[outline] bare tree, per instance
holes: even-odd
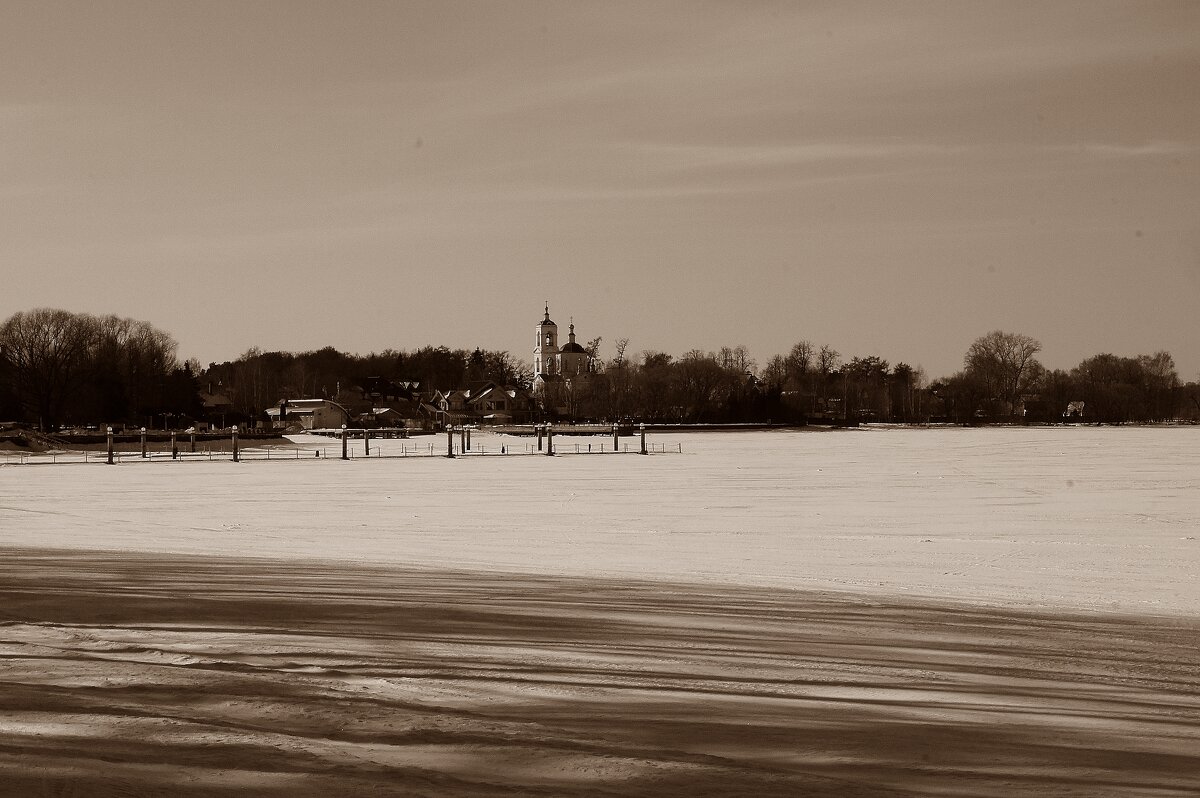
[[[584,349],[587,354],[586,369],[587,373],[601,371],[602,364],[599,358],[599,351],[602,340],[602,337],[598,336],[592,339],[585,345]]]
[[[163,402],[164,381],[178,367],[177,344],[169,334],[146,322],[109,315],[97,320],[97,345],[100,350],[95,359],[99,370],[112,369],[124,385],[124,397],[128,414],[139,416],[156,414]]]
[[[768,391],[777,393],[782,390],[787,377],[787,366],[785,358],[781,355],[774,355],[767,363],[762,372],[762,376],[763,382]]]
[[[1177,402],[1173,401],[1173,396],[1181,385],[1172,356],[1166,351],[1160,351],[1152,355],[1142,355],[1137,358],[1144,376],[1144,389],[1147,395],[1148,417],[1154,420],[1164,420],[1177,411]]]
[[[748,348],[744,345],[739,344],[734,349],[734,361],[736,369],[743,374],[754,374],[757,369],[757,362],[750,356]]]
[[[828,345],[822,345],[816,356],[815,365],[816,373],[815,377],[817,400],[821,409],[827,409],[835,373],[839,368],[841,361],[840,353]],[[845,385],[843,380],[842,390],[843,412],[845,407],[844,401]]]
[[[257,347],[251,347],[239,357],[235,364],[233,385],[228,387],[237,408],[240,412],[253,419],[265,410],[268,402],[273,402],[275,398],[268,398],[268,375],[265,374],[263,366],[263,351]]]
[[[823,376],[827,376],[836,371],[840,364],[841,360],[840,353],[827,345],[822,345],[816,357],[816,366],[817,372]]]
[[[1041,365],[1034,357],[1041,349],[1041,343],[1028,336],[996,330],[977,339],[969,348],[964,358],[964,369],[967,376],[979,380],[990,398],[1006,404],[1006,412],[1012,412],[1022,393],[1027,392],[1044,370]]]
[[[0,351],[14,379],[19,398],[38,419],[39,427],[44,431],[53,430],[62,419],[65,405],[79,386],[87,368],[87,357],[96,339],[98,321],[90,315],[46,308],[13,314],[0,328]]]
[[[286,368],[282,376],[281,394],[283,398],[292,399],[309,398],[315,391],[315,381],[311,377],[309,366],[304,359],[297,358]],[[310,382],[313,387],[309,388]]]
[[[724,369],[742,374],[753,373],[757,365],[754,360],[750,357],[748,347],[740,344],[734,347],[722,347],[719,352],[717,358],[720,365]]]
[[[728,374],[714,353],[693,349],[683,355],[677,365],[677,385],[686,416],[691,420],[700,421],[706,419],[726,382]]]
[[[803,389],[805,380],[813,367],[815,351],[811,341],[803,340],[798,342],[793,346],[784,360],[787,378],[792,382],[794,389]]]
[[[607,366],[606,371],[609,375],[609,392],[608,413],[614,419],[619,419],[627,412],[631,386],[630,365],[627,360],[625,353],[629,343],[629,339],[623,337],[616,340],[614,344],[616,354]]]
[[[613,360],[614,365],[621,366],[625,364],[625,352],[629,342],[629,338],[621,338],[616,340],[614,346],[616,351],[616,355]]]
[[[641,353],[642,360],[634,387],[635,411],[637,415],[652,419],[659,419],[673,416],[678,417],[680,410],[679,393],[675,386],[673,357],[669,354],[653,350],[646,350]]]

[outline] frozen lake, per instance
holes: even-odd
[[[0,525],[3,546],[312,559],[408,566],[818,589],[1020,606],[1200,616],[1200,428],[1069,428],[924,429],[663,434],[650,439],[683,454],[376,459],[307,459],[265,462],[165,461],[0,468]],[[525,449],[530,440],[475,434],[475,447]],[[316,438],[302,445],[337,450],[338,443]],[[558,438],[564,452],[590,439]],[[411,448],[444,443],[441,437],[404,443]],[[394,454],[401,441],[380,441],[374,447]]]
[[[488,798],[497,795],[818,798],[1193,797],[1200,775],[1199,429],[1070,428],[693,434],[652,438],[682,454],[315,459],[310,451],[331,441],[304,441],[307,458],[244,462],[132,458],[121,464],[0,466],[0,795],[310,796],[359,795]],[[476,446],[523,450],[529,441],[476,436]],[[382,442],[384,452],[429,442]]]

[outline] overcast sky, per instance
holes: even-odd
[[[360,353],[435,343],[506,350],[528,361],[544,300],[563,329],[573,315],[581,340],[629,338],[631,352],[746,345],[760,364],[803,338],[841,351],[922,365],[932,378],[957,370],[971,340],[997,327],[1038,338],[1046,366],[1068,368],[1090,354],[1172,351],[1185,379],[1200,375],[1200,2],[967,3],[329,2],[0,2],[0,319],[40,305],[145,319],[175,335],[183,357],[226,361],[252,346],[297,351],[329,345]]]

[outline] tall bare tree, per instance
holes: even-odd
[[[794,344],[784,360],[787,379],[792,383],[791,388],[795,390],[804,390],[806,386],[806,378],[812,370],[816,353],[813,344],[805,339]]]
[[[609,386],[610,390],[608,406],[608,413],[614,420],[622,418],[628,410],[632,385],[631,365],[626,358],[626,350],[630,341],[626,336],[616,340],[614,344],[616,354],[609,362],[605,370],[609,377]]]
[[[762,377],[765,388],[769,391],[778,394],[783,389],[787,376],[787,366],[786,359],[778,354],[771,357],[762,371]]]
[[[1029,336],[995,330],[975,340],[964,357],[964,369],[967,376],[979,380],[990,398],[1005,403],[1007,412],[1012,412],[1021,395],[1030,389],[1044,370],[1034,356],[1041,350],[1041,343]]]
[[[80,385],[88,367],[88,355],[97,337],[97,322],[93,316],[49,308],[14,313],[0,328],[0,351],[15,382],[17,395],[30,413],[36,417],[42,431],[53,430],[62,420],[66,404]]]
[[[827,376],[836,370],[840,364],[841,360],[840,353],[828,345],[822,345],[816,357],[816,368],[819,374]]]
[[[1148,417],[1154,420],[1164,420],[1177,410],[1177,401],[1174,395],[1181,385],[1172,356],[1166,351],[1159,351],[1152,355],[1142,355],[1137,358],[1144,375],[1144,384],[1147,395]]]

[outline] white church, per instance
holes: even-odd
[[[548,384],[570,379],[592,371],[594,367],[592,360],[585,348],[576,342],[576,336],[573,322],[569,328],[569,341],[560,348],[558,342],[558,325],[550,319],[547,303],[543,320],[535,327],[534,370],[534,389],[544,388]]]

